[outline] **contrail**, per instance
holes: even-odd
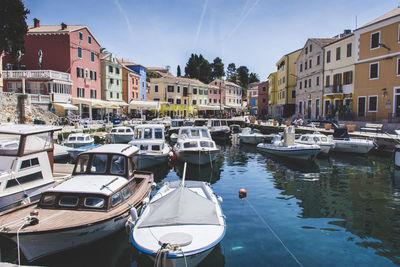
[[[129,19],[125,11],[122,7],[120,3],[119,4],[119,0],[115,0],[115,4],[116,4],[121,14],[126,22],[128,29],[131,35],[134,36],[134,32]]]
[[[247,11],[244,16],[242,16],[238,23],[233,29],[227,36],[225,39],[229,39],[241,25],[251,12],[256,6],[259,2],[261,0],[256,0],[253,4]]]
[[[192,52],[195,49],[198,41],[199,36],[203,21],[208,4],[208,0],[205,0],[203,8],[200,19],[197,29],[196,35],[192,46]]]
[[[242,12],[240,16],[241,17],[244,15],[247,10],[249,4],[251,0],[247,0],[242,10]]]

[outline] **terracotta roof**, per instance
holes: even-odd
[[[118,63],[122,66],[122,68],[126,70],[135,75],[140,77],[140,75],[131,69],[129,68],[125,65],[124,64],[123,62],[125,62],[121,59],[119,59],[117,58]],[[129,63],[128,65],[130,65]]]
[[[163,77],[167,76],[170,77],[175,77],[174,75],[170,73],[168,69],[160,67],[146,67],[146,69],[157,73]]]
[[[194,79],[187,78],[183,77],[176,77],[177,80],[180,81],[186,82],[193,83],[200,85],[205,85],[205,84],[198,80]]]
[[[398,7],[373,20],[369,22],[357,29],[357,30],[374,24],[385,20],[396,16],[400,15],[400,7]]]
[[[66,29],[62,30],[61,27],[61,25],[40,25],[39,27],[29,26],[28,27],[28,34],[31,33],[67,33],[81,29],[86,28],[88,28],[84,25],[67,25]]]
[[[227,85],[238,87],[240,87],[240,86],[232,82],[228,81],[224,81],[224,84]]]

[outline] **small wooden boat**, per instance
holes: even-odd
[[[139,172],[134,169],[133,157],[139,150],[134,146],[118,144],[102,146],[79,155],[77,162],[74,169],[72,178],[51,189],[46,190],[42,195],[38,203],[18,207],[0,214],[0,236],[7,238],[19,244],[19,248],[29,262],[47,255],[66,250],[97,240],[117,231],[124,226],[128,218],[131,207],[140,208],[145,198],[149,196],[153,180],[153,174],[148,172]]]

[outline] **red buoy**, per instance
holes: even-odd
[[[247,194],[247,193],[246,189],[243,188],[239,190],[239,198],[241,199],[246,198]]]

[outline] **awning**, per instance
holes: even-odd
[[[202,111],[205,110],[220,110],[220,107],[216,105],[198,105],[197,108],[200,112],[201,109]]]
[[[64,108],[64,110],[78,110],[78,107],[77,106],[65,103],[53,103],[54,106],[58,106]]]
[[[91,106],[93,108],[108,108],[117,109],[121,107],[122,106],[127,106],[128,104],[122,101],[106,101],[98,99],[94,99],[78,98],[72,98],[72,103],[75,104],[82,104]]]
[[[159,110],[160,108],[160,103],[157,101],[145,101],[133,100],[129,103],[129,107],[130,109],[145,110]]]

